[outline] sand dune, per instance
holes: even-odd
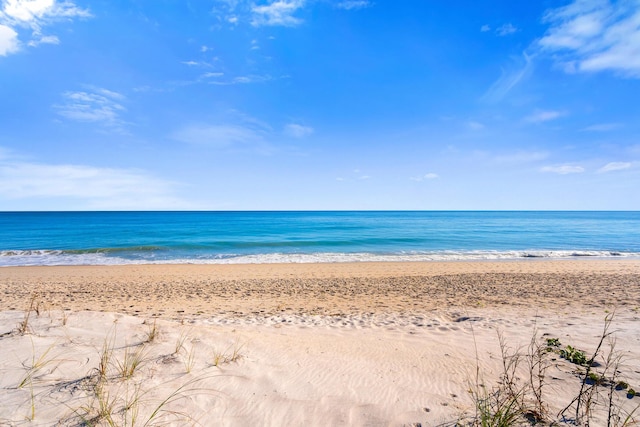
[[[623,357],[618,375],[640,390],[640,262],[592,261],[576,262],[454,263],[244,266],[153,266],[22,268],[0,269],[0,344],[0,425],[74,425],[99,416],[98,387],[102,401],[114,403],[112,416],[118,425],[131,425],[133,413],[139,414],[134,425],[143,425],[162,401],[176,393],[151,422],[166,425],[305,425],[442,425],[474,413],[474,402],[469,392],[483,382],[489,391],[497,387],[502,365],[498,333],[503,333],[510,349],[525,352],[535,330],[541,344],[549,336],[590,353],[594,351],[606,316],[616,310],[612,328],[617,339],[616,350]],[[555,416],[580,390],[579,367],[551,352],[544,393],[549,415]],[[130,378],[124,379],[119,365],[140,350],[142,362]],[[628,412],[640,404],[638,398],[628,399],[624,390],[613,394],[619,407]],[[31,310],[27,333],[19,334],[15,327],[23,321],[31,293],[40,314]],[[104,378],[97,374],[105,347],[111,351]],[[602,425],[605,414],[595,411],[596,425]],[[524,362],[518,374],[521,383],[527,378]],[[149,343],[154,321],[157,333]]]

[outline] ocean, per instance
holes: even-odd
[[[492,211],[386,211],[246,212],[0,212],[0,266],[55,265],[91,265],[170,263],[243,263],[396,261],[495,260],[533,258],[620,257],[640,257],[640,212]]]

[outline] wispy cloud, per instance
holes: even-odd
[[[586,127],[587,128],[582,129],[583,131],[600,132],[605,132],[614,130],[618,129],[622,127],[622,123],[600,123],[602,124],[597,124]]]
[[[532,123],[540,123],[555,120],[561,117],[566,115],[566,112],[553,110],[538,110],[533,113],[525,118],[525,121]]]
[[[594,72],[607,70],[617,72],[626,76],[640,78],[640,10],[636,1],[576,0],[566,6],[550,10],[544,15],[544,22],[549,24],[549,28],[538,44],[542,50],[555,53],[555,57],[567,72]]]
[[[66,19],[91,17],[91,13],[87,9],[83,9],[75,5],[72,1],[44,0],[0,0],[0,55],[4,56],[16,52],[20,49],[19,33],[21,29],[31,30],[31,34],[28,38],[27,45],[33,47],[43,44],[59,44],[58,36],[43,34],[44,28],[55,22]]]
[[[238,111],[231,110],[225,118],[213,123],[194,123],[188,124],[171,133],[170,138],[188,144],[204,146],[214,149],[235,152],[250,152],[262,155],[271,155],[275,149],[269,141],[274,133],[272,128],[267,124],[250,116],[244,114]]]
[[[284,128],[284,133],[289,136],[296,138],[303,138],[312,134],[313,134],[314,130],[312,127],[302,125],[293,123],[287,124]]]
[[[427,180],[431,180],[438,179],[439,177],[439,175],[435,173],[427,173],[427,174],[420,176],[415,177],[411,177],[410,180],[418,182],[421,182]]]
[[[251,7],[252,17],[251,25],[256,26],[286,26],[291,27],[296,26],[302,23],[302,19],[296,17],[293,15],[305,5],[305,0],[275,0],[263,5],[254,5]]]
[[[468,127],[472,130],[477,131],[481,130],[485,128],[485,125],[479,122],[475,121],[469,121],[467,124]]]
[[[360,9],[372,6],[374,4],[370,1],[366,0],[348,0],[344,1],[340,1],[334,6],[339,9],[350,10],[356,9]]]
[[[350,10],[357,10],[372,7],[375,3],[371,0],[344,0],[326,1],[292,0],[215,0],[213,12],[219,22],[218,26],[226,24],[234,27],[242,23],[250,23],[253,27],[274,26],[295,27],[305,22],[299,15],[304,8],[319,4],[327,4],[335,9]],[[249,48],[256,51],[260,48],[256,43]]]
[[[247,75],[245,76],[238,76],[230,79],[224,80],[216,80],[208,81],[209,84],[226,86],[225,85],[247,84],[258,83],[262,83],[274,80],[274,77],[267,75]],[[219,77],[212,74],[208,77]]]
[[[196,124],[187,126],[172,134],[173,139],[186,143],[200,145],[204,145],[219,148],[226,148],[241,145],[245,145],[263,141],[264,137],[262,132],[246,126],[221,124],[222,125],[200,125]]]
[[[495,81],[482,97],[481,100],[485,102],[493,103],[501,101],[511,90],[530,74],[533,67],[532,59],[527,53],[523,52],[522,56],[514,59],[513,64],[510,68],[502,70],[502,74],[499,79]]]
[[[600,173],[604,173],[616,171],[619,171],[631,168],[633,164],[630,162],[610,162],[602,167],[596,172]]]
[[[202,75],[201,78],[205,79],[212,78],[216,78],[224,76],[224,73],[222,72],[207,72]]]
[[[511,23],[507,23],[500,26],[495,29],[495,34],[502,37],[512,34],[520,30]],[[480,32],[488,32],[492,30],[491,26],[489,24],[485,24],[480,27]]]
[[[56,45],[60,44],[60,41],[58,37],[54,35],[55,36],[40,36],[39,38],[35,38],[28,42],[29,47],[36,47],[42,44],[51,44]]]
[[[338,177],[337,176],[336,181],[343,182],[347,181],[351,182],[356,181],[366,181],[372,179],[372,176],[365,174],[359,169],[354,169],[348,178],[342,177],[344,176]]]
[[[496,33],[500,36],[506,36],[514,33],[518,31],[518,28],[513,25],[510,23],[506,23],[496,29]]]
[[[115,131],[123,132],[125,123],[120,114],[127,110],[121,103],[127,99],[120,93],[101,88],[91,88],[91,90],[73,92],[69,91],[62,94],[63,102],[53,106],[59,115],[71,120],[82,122],[95,123]]]
[[[74,209],[185,209],[194,207],[174,195],[176,184],[157,178],[145,171],[69,164],[45,164],[4,159],[0,159],[0,198],[8,200],[42,199],[50,201],[56,199],[74,200]]]
[[[499,155],[494,158],[495,161],[499,163],[509,163],[516,164],[536,162],[546,159],[550,155],[546,152],[536,151],[521,151],[513,153]]]
[[[582,166],[567,164],[561,165],[555,165],[542,167],[540,170],[545,173],[554,173],[562,175],[581,173],[585,172],[585,170]]]

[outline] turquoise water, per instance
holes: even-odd
[[[446,212],[368,211],[364,212],[0,212],[0,266],[21,265],[56,265],[154,263],[238,263],[453,260],[478,259],[514,259],[530,257],[566,258],[583,256],[606,257],[640,257],[640,212]]]

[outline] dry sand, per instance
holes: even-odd
[[[616,350],[624,357],[618,375],[640,390],[640,260],[598,260],[552,261],[535,260],[512,262],[393,263],[247,265],[169,265],[0,268],[0,425],[77,425],[98,415],[97,385],[102,384],[102,403],[112,402],[116,425],[143,425],[162,400],[177,393],[152,422],[174,425],[285,426],[370,425],[441,425],[475,412],[469,390],[476,387],[476,365],[480,368],[481,380],[489,391],[497,387],[502,361],[497,333],[502,331],[511,349],[525,351],[535,330],[540,339],[554,337],[567,344],[593,353],[606,316],[615,311],[612,328],[617,338]],[[580,384],[576,366],[555,355],[546,376],[545,401],[553,417],[577,394]],[[123,379],[119,369],[126,357],[141,349],[143,362],[130,379]],[[614,393],[616,401],[627,413],[640,404],[640,398],[628,399],[623,391]],[[27,334],[16,333],[33,296],[39,314],[31,310]],[[97,373],[101,354],[110,355],[105,378],[100,382]],[[146,342],[155,321],[158,332],[152,342]],[[527,378],[526,370],[519,371],[520,384]],[[130,416],[140,414],[133,424]]]

